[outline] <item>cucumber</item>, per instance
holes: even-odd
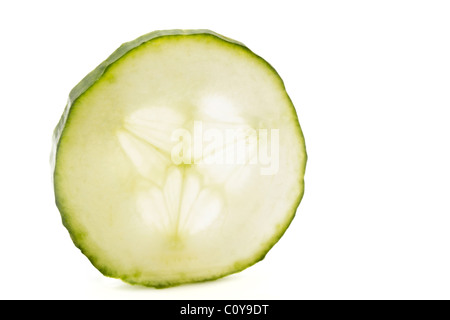
[[[241,271],[261,260],[281,237],[294,217],[304,192],[304,176],[307,157],[304,139],[295,109],[278,74],[267,62],[240,43],[208,30],[168,30],[153,32],[124,44],[87,76],[70,92],[67,105],[55,130],[52,157],[55,201],[64,225],[75,245],[103,275],[123,280],[127,283],[159,288],[215,279]]]

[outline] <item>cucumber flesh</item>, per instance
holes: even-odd
[[[304,140],[295,109],[278,74],[269,64],[240,43],[206,30],[171,30],[151,33],[123,45],[75,87],[69,96],[69,103],[54,133],[54,188],[57,207],[74,243],[104,275],[120,279],[129,283],[155,287],[164,287],[219,278],[242,270],[261,260],[287,229],[303,196],[306,155]]]

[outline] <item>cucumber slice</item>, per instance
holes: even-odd
[[[164,287],[219,278],[242,270],[261,260],[284,233],[294,216],[304,192],[304,174],[307,156],[303,136],[295,110],[276,71],[265,61],[240,43],[207,30],[170,30],[153,32],[123,45],[86,77],[71,91],[66,109],[54,132],[53,177],[56,203],[66,227],[74,243],[105,276],[117,278],[129,283],[155,287]]]

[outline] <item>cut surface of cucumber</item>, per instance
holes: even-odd
[[[107,276],[120,279],[128,283],[154,287],[163,287],[215,279],[240,271],[262,260],[287,229],[295,214],[304,192],[304,175],[307,157],[304,140],[295,109],[278,74],[267,62],[240,43],[207,30],[170,30],[153,32],[123,45],[86,77],[71,91],[66,108],[54,132],[53,177],[56,203],[63,221],[74,243],[99,271]]]

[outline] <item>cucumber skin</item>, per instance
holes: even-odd
[[[299,183],[301,191],[291,209],[291,213],[283,224],[279,224],[278,233],[274,237],[261,246],[266,249],[250,258],[235,263],[231,269],[216,275],[197,279],[189,278],[185,281],[181,280],[176,282],[156,282],[136,281],[96,262],[96,257],[88,253],[82,246],[84,236],[83,232],[75,231],[70,222],[69,218],[65,213],[66,209],[63,204],[59,201],[57,193],[58,188],[55,177],[58,151],[60,143],[62,137],[72,109],[76,101],[99,80],[100,80],[109,67],[134,49],[145,43],[157,38],[171,36],[181,36],[198,35],[215,37],[242,48],[248,51],[254,56],[259,59],[276,74],[278,75],[277,71],[265,60],[253,52],[242,43],[207,29],[173,29],[171,30],[159,30],[148,33],[129,42],[124,43],[117,49],[105,60],[86,76],[70,91],[67,103],[60,119],[53,132],[50,160],[52,179],[54,186],[55,203],[61,215],[62,223],[67,230],[75,246],[86,256],[93,266],[105,276],[120,279],[129,284],[157,288],[164,288],[176,286],[188,283],[193,283],[204,282],[214,280],[236,273],[238,273],[264,259],[267,254],[280,239],[284,234],[294,219],[297,209],[304,195],[304,178],[300,179]],[[300,126],[295,108],[287,93],[288,97],[297,120],[298,129],[304,146],[305,142],[303,132]],[[304,147],[304,162],[302,170],[303,175],[306,169],[307,157],[306,147]],[[284,83],[280,76],[277,77],[285,90]]]

